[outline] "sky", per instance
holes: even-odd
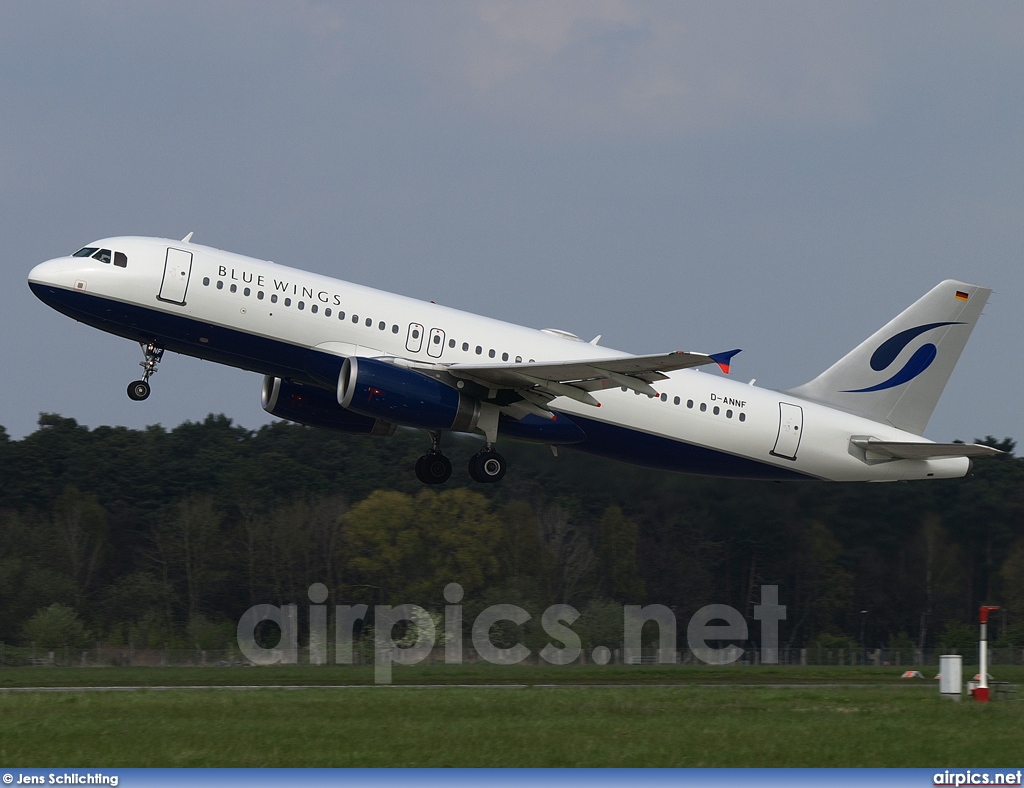
[[[25,284],[31,266],[111,235],[185,236],[201,243],[538,328],[560,328],[632,353],[741,349],[732,374],[771,388],[790,388],[814,377],[942,279],[958,278],[995,291],[925,433],[934,440],[1024,436],[1021,406],[1024,275],[1024,5],[1018,2],[635,2],[631,0],[478,2],[150,2],[0,1],[0,351],[4,382],[0,422],[14,439],[34,431],[40,412],[57,413],[86,425],[171,426],[218,412],[251,429],[264,424],[259,376],[168,353],[145,403],[130,402],[124,387],[139,376],[139,346],[69,320],[38,302]]]

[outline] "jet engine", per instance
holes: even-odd
[[[371,358],[350,357],[345,360],[339,377],[337,401],[342,407],[363,415],[421,429],[469,432],[475,430],[480,414],[480,401],[441,381],[407,368]]]
[[[274,416],[305,425],[352,433],[386,436],[393,435],[397,427],[394,423],[350,411],[340,406],[332,392],[311,386],[298,384],[288,380],[266,375],[262,389],[262,408]]]

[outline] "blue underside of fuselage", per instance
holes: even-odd
[[[30,288],[39,299],[61,313],[112,334],[143,343],[154,342],[171,351],[263,374],[292,379],[297,382],[333,388],[336,384],[343,360],[339,357],[270,338],[207,323],[188,317],[104,298],[92,294],[30,282]],[[774,480],[799,480],[813,478],[790,470],[708,448],[580,416],[559,414],[577,424],[587,436],[584,441],[572,444],[571,448],[641,466],[684,473],[731,478]]]

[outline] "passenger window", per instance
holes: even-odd
[[[714,406],[713,410],[713,414],[715,415],[719,415],[720,411],[720,410],[719,406]]]
[[[230,287],[230,292],[232,293],[236,293],[237,291],[237,285],[235,284],[231,284]]]
[[[344,320],[346,315],[347,314],[343,311],[339,311],[338,315],[338,319],[340,320]]]
[[[386,323],[383,321],[381,321],[378,326],[379,330],[384,331],[386,328]]]
[[[396,324],[392,326],[392,333],[394,334],[398,334],[399,332],[399,326]]]
[[[707,404],[705,403],[701,403],[700,406],[700,411],[702,412],[706,412],[707,410]]]
[[[218,280],[216,287],[219,290],[223,289],[223,281]]]
[[[359,320],[358,315],[353,314],[351,320],[352,323],[353,321],[353,324],[358,324]]]
[[[476,346],[475,351],[476,354],[478,355],[482,354],[482,347],[480,346]]]
[[[679,397],[678,396],[674,398],[674,405],[679,405],[681,401]]]
[[[494,358],[495,356],[495,351],[494,349],[490,349],[488,355],[490,358]]]
[[[297,302],[297,306],[300,311],[304,310],[305,306],[304,302],[300,300],[300,301]]]
[[[515,362],[518,363],[522,363],[522,357],[520,356],[516,356],[515,358]]]
[[[441,336],[436,334],[435,333],[432,340],[433,344],[440,344],[441,340]]]
[[[739,415],[739,421],[741,422],[745,422],[746,418],[745,413],[741,412]]]
[[[110,250],[106,249],[101,249],[93,255],[93,258],[99,260],[104,263],[109,264],[111,261],[111,254]]]
[[[243,295],[247,297],[250,296],[251,292],[250,288],[246,287],[243,291]]]
[[[470,351],[469,350],[469,343],[464,342],[462,345],[462,350],[466,352]]]
[[[264,298],[264,291],[260,290],[262,291],[258,291],[257,295],[257,299],[259,300],[263,300]]]
[[[456,342],[454,339],[450,339],[449,342],[449,347],[454,349],[456,346]]]
[[[271,294],[271,303],[276,303],[278,302],[278,298],[277,294]]]
[[[660,396],[661,401],[666,402],[667,402],[667,395],[666,393],[662,393]]]
[[[287,307],[291,306],[291,299],[287,296],[284,300],[284,306]]]
[[[331,317],[332,313],[332,309],[330,307],[326,307],[324,311],[325,317]]]
[[[114,251],[114,265],[119,267],[126,268],[128,261],[126,254],[119,252]]]
[[[502,355],[502,360],[504,361],[508,361],[509,359],[509,354],[506,352],[505,351]]]
[[[209,286],[210,284],[210,278],[208,277],[204,277],[203,281],[203,285],[205,286]]]
[[[366,327],[371,327],[372,325],[372,319],[370,318],[366,318],[365,323]]]

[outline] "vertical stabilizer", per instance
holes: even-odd
[[[945,280],[812,381],[791,390],[794,395],[853,412],[916,434],[922,434],[992,290],[953,280]]]

